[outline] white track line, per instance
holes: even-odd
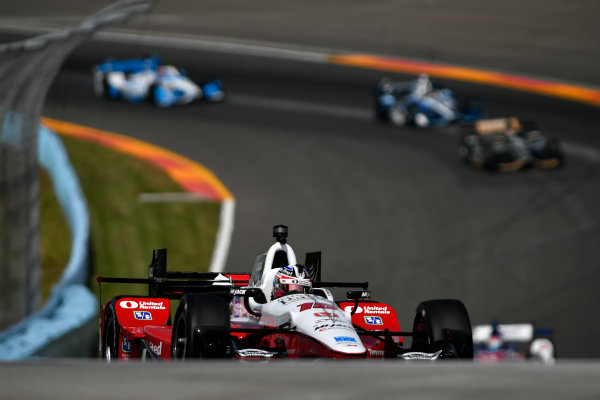
[[[234,227],[235,203],[235,199],[226,199],[221,204],[220,221],[211,262],[209,269],[210,272],[223,272],[227,258]]]

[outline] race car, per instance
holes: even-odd
[[[491,170],[508,171],[515,171],[527,166],[535,166],[546,169],[561,167],[564,163],[564,157],[558,137],[546,137],[537,127],[534,121],[521,120],[514,117],[508,118],[484,119],[477,121],[466,129],[461,138],[459,149],[459,155],[466,164]]]
[[[313,358],[346,359],[388,358],[404,360],[473,359],[472,331],[469,316],[463,302],[453,299],[440,299],[421,302],[416,309],[412,330],[401,331],[395,310],[390,305],[373,300],[367,282],[322,281],[321,276],[321,252],[306,253],[304,265],[298,264],[295,253],[287,241],[288,227],[277,224],[272,231],[276,241],[266,252],[257,256],[252,272],[231,273],[167,272],[166,249],[154,250],[147,279],[97,277],[98,284],[115,283],[148,284],[149,296],[119,295],[105,302],[101,308],[100,357],[107,360],[143,359],[234,358],[244,360],[294,359]],[[351,288],[343,299],[336,301],[329,288]],[[406,346],[405,337],[411,337],[411,346]],[[176,309],[172,318],[170,308],[176,304]]]
[[[97,95],[106,97],[113,100],[122,99],[136,103],[150,101],[158,107],[167,107],[179,104],[188,104],[199,99],[210,102],[219,102],[224,100],[225,96],[221,82],[217,78],[204,81],[199,84],[188,78],[183,70],[171,65],[162,65],[158,57],[154,55],[146,58],[119,60],[110,59],[94,67],[94,90]]]
[[[452,91],[437,84],[432,83],[427,75],[421,74],[416,80],[405,82],[395,82],[388,78],[383,78],[373,90],[375,113],[378,120],[387,122],[399,126],[407,125],[422,128],[427,127],[444,126],[454,122],[471,122],[480,118],[482,113],[482,109],[479,101],[473,97],[467,98],[460,107]]]
[[[554,345],[552,339],[553,329],[534,328],[533,324],[528,323],[516,324],[499,324],[497,320],[493,320],[490,325],[477,325],[473,329],[474,357],[475,361],[487,363],[492,362],[535,360],[544,363],[553,363],[555,359]]]

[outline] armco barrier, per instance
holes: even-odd
[[[46,149],[56,149],[58,142],[44,129],[39,128],[40,114],[47,91],[61,65],[70,52],[100,28],[124,21],[135,15],[147,13],[155,4],[155,0],[122,0],[107,7],[90,17],[74,28],[55,32],[12,43],[0,44],[0,276],[0,329],[10,328],[0,335],[0,359],[12,359],[30,356],[58,337],[90,320],[90,305],[95,303],[94,296],[85,288],[86,270],[81,266],[87,251],[87,237],[78,236],[81,229],[90,229],[80,225],[85,208],[68,196],[72,196],[73,173],[63,168],[63,163]],[[51,174],[62,174],[54,181],[58,183],[57,194],[65,209],[73,236],[73,246],[71,258],[59,284],[54,288],[46,305],[39,310],[40,303],[39,204],[39,163],[49,162]],[[38,150],[43,151],[38,160]]]
[[[96,296],[86,287],[87,280],[89,229],[89,217],[85,200],[79,185],[78,179],[70,163],[66,152],[59,137],[43,126],[39,128],[38,147],[38,156],[40,163],[48,172],[51,178],[56,196],[67,220],[72,235],[72,247],[69,261],[59,281],[54,287],[45,306],[21,322],[0,334],[0,359],[8,360],[26,358],[41,352],[51,352],[46,349],[51,343],[60,339],[70,332],[84,327],[94,320],[98,309]]]

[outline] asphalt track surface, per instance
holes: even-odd
[[[99,361],[57,360],[50,362],[23,362],[0,365],[1,380],[11,383],[3,386],[1,399],[10,400],[35,399],[69,400],[86,399],[94,400],[115,399],[144,400],[153,399],[187,400],[192,399],[224,399],[361,400],[367,398],[390,399],[408,398],[413,399],[514,399],[519,400],[542,399],[555,400],[566,399],[597,399],[600,387],[597,380],[600,370],[598,363],[569,362],[551,367],[524,363],[474,367],[470,364],[454,363],[341,362],[325,361],[257,363],[239,365],[223,362],[156,363],[142,364],[133,362],[107,365]]]
[[[424,299],[452,297],[464,300],[474,324],[485,323],[494,317],[506,322],[535,322],[538,326],[554,328],[558,355],[565,358],[600,357],[600,323],[594,306],[600,301],[598,264],[600,177],[599,109],[563,100],[459,82],[444,82],[459,95],[478,93],[489,116],[515,115],[535,119],[546,134],[560,136],[567,150],[567,166],[557,171],[528,170],[509,174],[491,174],[461,166],[457,156],[458,128],[418,131],[376,124],[371,114],[370,88],[383,74],[377,71],[239,55],[91,43],[78,50],[54,83],[44,115],[140,138],[187,156],[212,169],[236,197],[237,208],[234,232],[227,270],[249,271],[255,256],[271,245],[270,227],[281,222],[290,226],[290,242],[298,254],[316,250],[323,250],[323,279],[369,280],[374,297],[395,306],[402,326],[410,328],[416,303]],[[598,8],[589,2],[573,2],[571,7],[554,2],[532,5],[518,14],[503,15],[498,9],[485,15],[494,20],[516,15],[514,29],[488,31],[502,46],[491,46],[486,35],[471,40],[469,52],[452,40],[446,48],[434,39],[445,31],[448,2],[398,2],[415,16],[404,20],[413,24],[423,6],[440,26],[416,36],[414,53],[404,40],[389,44],[389,36],[347,30],[345,35],[321,19],[332,15],[329,11],[315,16],[302,36],[292,21],[268,38],[266,25],[247,22],[211,26],[197,9],[179,19],[158,6],[145,27],[162,22],[153,30],[178,31],[266,40],[424,58],[419,52],[434,47],[437,61],[452,62],[597,84],[597,75],[588,71],[589,61],[598,60],[598,46],[585,41],[599,28],[581,23]],[[89,67],[106,56],[129,56],[156,50],[164,60],[187,68],[193,76],[216,72],[230,93],[227,103],[158,110],[148,106],[108,102],[93,97]],[[565,397],[565,391],[536,392],[522,376],[529,376],[542,387],[562,377],[582,380],[575,395],[596,397],[600,389],[586,374],[598,375],[598,368],[558,366],[545,369],[501,368],[503,386],[487,386],[486,397]],[[417,384],[411,368],[399,367],[406,380],[377,380],[374,386],[400,392],[411,381],[414,396],[429,383],[427,391],[440,394],[450,385],[454,397],[477,397],[462,386],[479,380],[477,369],[458,369],[452,382],[439,378],[448,372],[443,365],[425,383]],[[343,387],[342,381],[363,376],[352,367],[342,367],[332,375],[332,386]],[[562,20],[560,40],[549,40],[554,18],[575,13],[579,17]],[[460,1],[453,17],[467,19],[474,3]],[[343,395],[327,392],[334,398],[364,397],[369,392],[357,390]],[[532,40],[514,39],[527,30],[525,22],[531,22]],[[291,378],[303,374],[302,366],[290,367]],[[390,371],[379,366],[374,369],[385,378]],[[197,25],[182,23],[193,16],[199,17]],[[539,51],[552,50],[536,56],[528,50],[530,45]],[[24,371],[43,367],[24,363]],[[189,372],[176,367],[184,380]],[[368,379],[378,376],[369,366]],[[166,371],[151,369],[148,377]],[[332,30],[316,29],[319,22]],[[543,13],[546,22],[532,18]],[[73,364],[65,363],[65,370],[73,371]]]

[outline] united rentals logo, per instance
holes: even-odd
[[[359,314],[363,313],[368,314],[377,314],[384,315],[391,314],[390,310],[389,310],[388,306],[365,305],[357,307],[355,314]],[[352,312],[355,306],[345,306],[344,311],[348,312]]]
[[[156,354],[159,356],[163,355],[162,354],[162,342],[161,342],[157,345],[156,345],[152,343],[149,344],[150,349]]]
[[[156,302],[154,301],[140,301],[139,304],[139,308],[143,310],[165,310],[166,308],[163,301]]]
[[[128,300],[126,301],[121,301],[119,304],[120,307],[127,309],[134,309],[138,308],[139,304],[135,301]]]
[[[150,310],[166,310],[166,308],[163,301],[147,301],[138,299],[137,301],[131,300],[123,300],[118,303],[121,308],[129,309]]]

